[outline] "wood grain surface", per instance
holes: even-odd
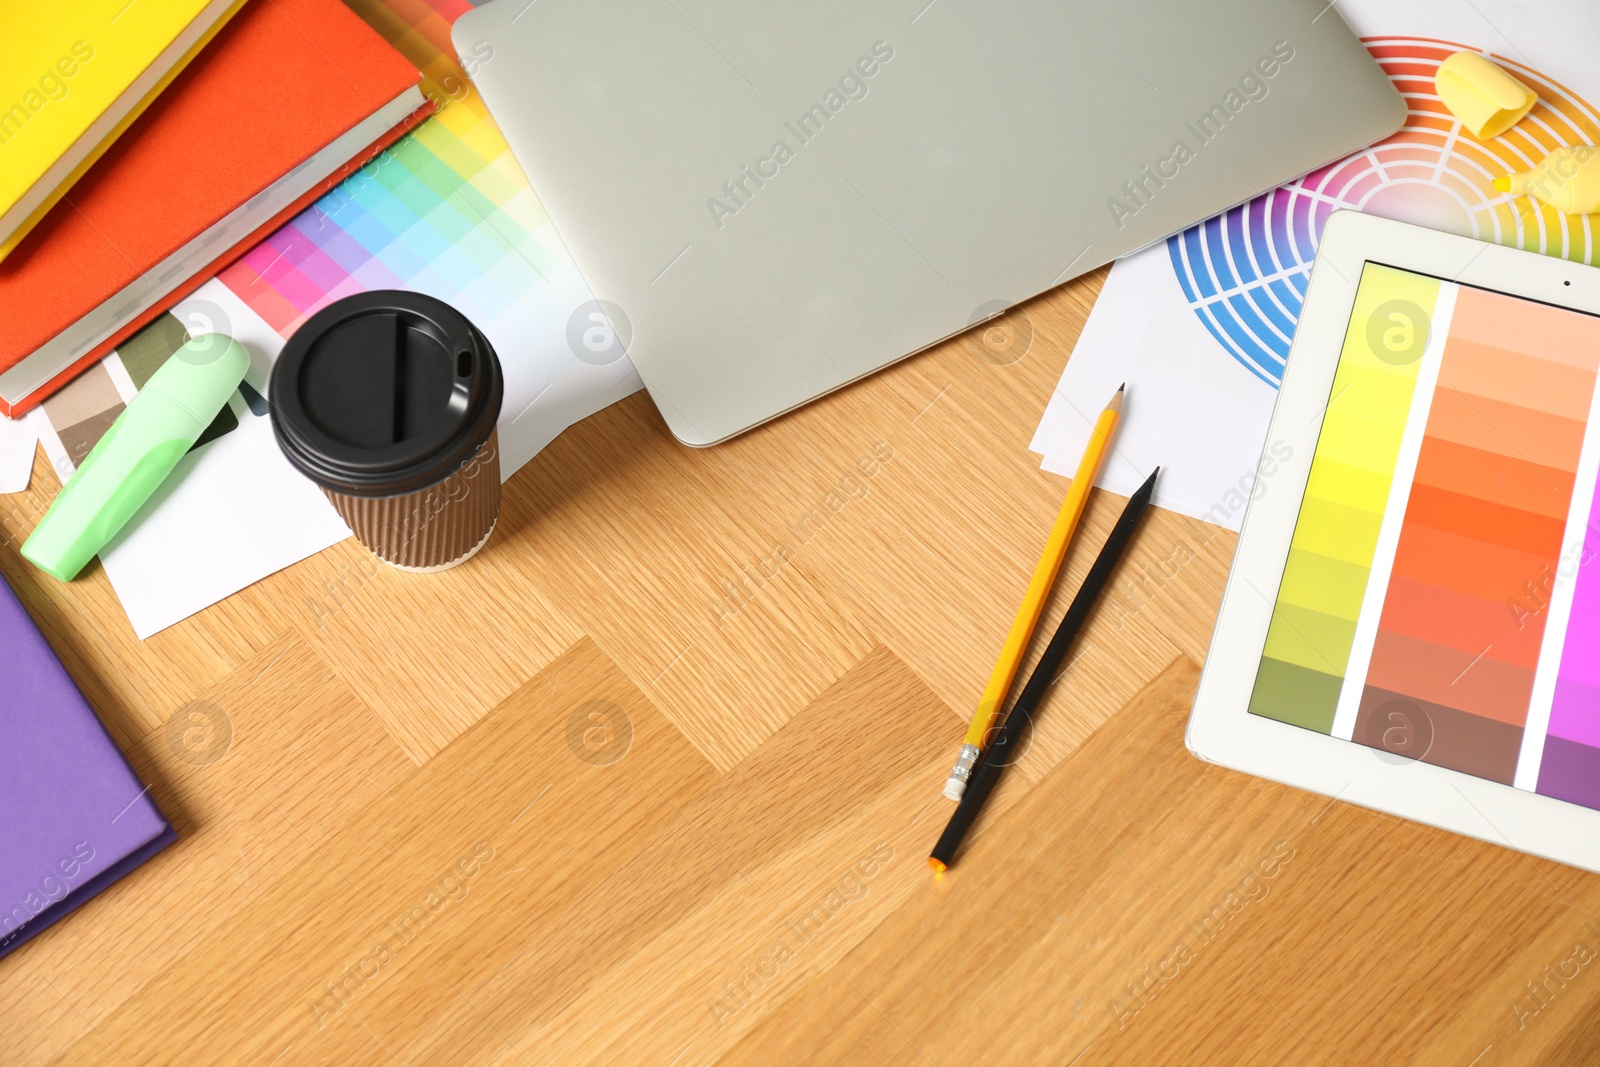
[[[1600,1058],[1600,877],[1202,764],[1184,750],[1183,731],[1235,539],[1225,531],[1157,510],[1044,705],[1028,751],[990,805],[956,868],[935,880],[923,859],[949,811],[939,789],[1064,490],[1026,447],[1101,283],[1100,271],[955,340],[724,446],[697,452],[674,443],[643,393],[574,426],[509,482],[497,534],[469,565],[435,576],[392,571],[348,540],[142,643],[135,639],[99,566],[64,586],[23,565],[16,550],[58,487],[41,457],[28,493],[0,500],[1,568],[180,833],[177,844],[0,964],[0,1064],[308,1064],[971,1064],[1595,1064]],[[1043,625],[1052,628],[1122,504],[1096,491]]]

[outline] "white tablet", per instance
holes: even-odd
[[[1189,727],[1187,744],[1202,759],[1600,872],[1600,508],[1595,508],[1600,464],[1600,269],[1341,210],[1330,217],[1322,239]]]

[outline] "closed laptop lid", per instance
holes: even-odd
[[[1145,244],[1395,131],[1405,119],[1405,102],[1326,0],[1074,0],[862,2],[858,0],[672,0],[496,0],[459,18],[453,32],[456,49],[676,437],[693,446],[718,442]]]

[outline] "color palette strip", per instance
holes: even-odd
[[[1353,644],[1418,378],[1420,359],[1441,287],[1437,280],[1368,263],[1360,281],[1271,622],[1249,709],[1250,713],[1330,734]]]
[[[1459,286],[1361,699],[1354,738],[1371,743],[1372,719],[1400,714],[1427,725],[1426,761],[1508,784],[1514,777],[1548,613],[1523,602],[1557,567],[1600,359],[1600,319],[1474,288]]]
[[[108,357],[90,368],[42,403],[41,408],[61,446],[60,452],[51,458],[63,480],[76,469],[125,408],[125,402],[111,374]]]
[[[1600,531],[1597,517],[1591,509],[1580,550],[1572,604],[1562,654],[1559,665],[1537,787],[1539,793],[1600,809]],[[1600,485],[1594,486],[1595,498],[1600,498]]]
[[[55,440],[46,435],[45,448],[61,479],[70,476],[125,409],[126,404],[166,360],[191,338],[184,324],[172,313],[167,311],[40,405]],[[238,419],[231,407],[225,405],[191,448],[191,452],[239,427]],[[265,414],[264,402],[248,384],[241,383],[240,392],[254,414]]]

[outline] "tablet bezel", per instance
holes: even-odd
[[[1341,209],[1329,216],[1265,442],[1285,444],[1290,452],[1262,482],[1247,510],[1187,732],[1187,747],[1203,760],[1600,873],[1600,811],[1392,754],[1249,713],[1247,709],[1331,389],[1364,266],[1370,262],[1600,316],[1600,269]]]

